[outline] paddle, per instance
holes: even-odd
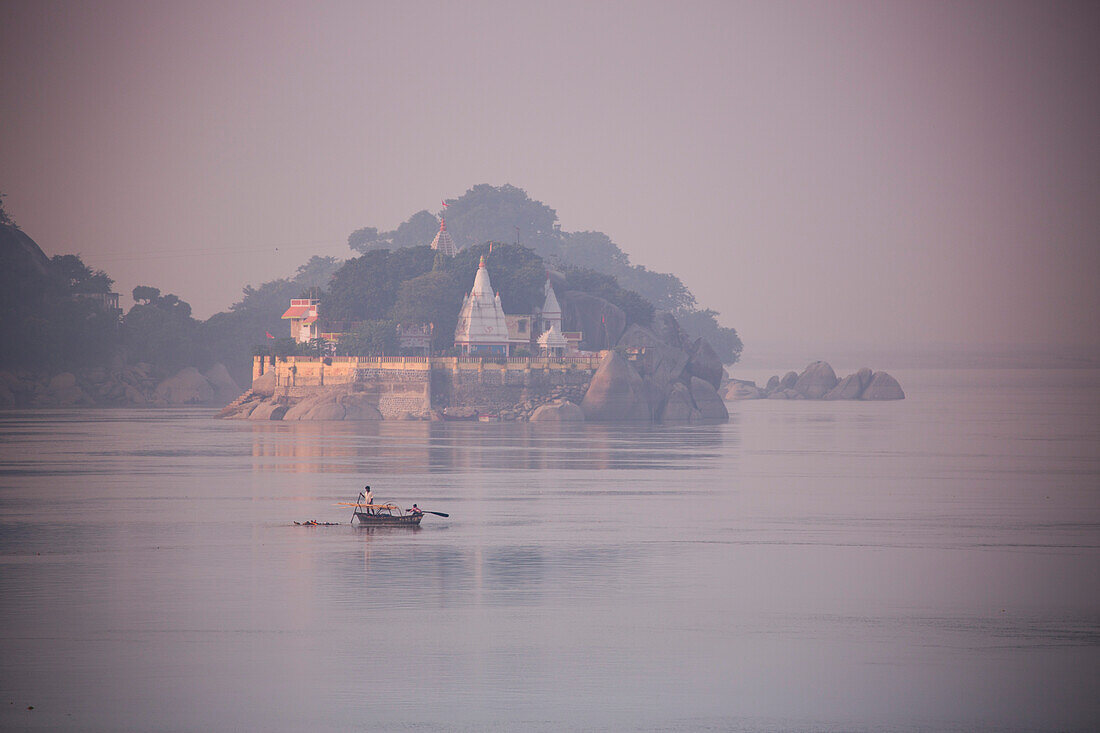
[[[449,517],[450,515],[446,513],[438,512],[434,511],[422,510],[426,514],[431,514],[436,515],[442,517]]]

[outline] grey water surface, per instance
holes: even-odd
[[[1100,727],[1100,370],[913,371],[896,372],[909,397],[899,403],[733,402],[728,425],[674,427],[428,423],[255,423],[214,420],[212,410],[13,411],[0,413],[0,730],[355,730],[1088,730]],[[450,519],[428,516],[419,530],[349,527],[347,502],[368,482],[379,498],[450,513]],[[328,528],[293,526],[307,519],[345,522]]]

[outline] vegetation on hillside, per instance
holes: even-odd
[[[481,184],[471,188],[461,197],[447,201],[445,213],[448,229],[461,252],[489,241],[522,243],[552,267],[563,272],[585,270],[612,276],[617,290],[635,293],[655,310],[672,312],[692,336],[707,338],[725,363],[735,362],[741,353],[741,343],[734,329],[721,326],[714,310],[700,309],[692,292],[673,274],[656,272],[630,262],[629,256],[604,233],[596,231],[565,232],[558,225],[556,211],[543,203],[530,198],[525,191],[512,185],[494,186]],[[438,218],[429,211],[419,211],[393,231],[381,232],[372,226],[357,230],[349,236],[349,247],[364,254],[383,249],[392,250],[429,244],[439,227]],[[612,298],[606,298],[630,311],[641,304],[633,301],[626,307]]]
[[[47,258],[5,210],[0,197],[0,313],[8,328],[0,358],[1,367],[52,370],[146,362],[165,375],[185,366],[207,367],[221,361],[240,383],[248,383],[252,352],[289,353],[318,346],[300,347],[287,338],[287,323],[280,318],[292,297],[321,297],[325,319],[348,333],[338,346],[343,353],[373,354],[397,352],[395,324],[433,323],[433,349],[450,348],[461,302],[471,286],[481,257],[486,255],[492,282],[507,313],[530,313],[542,304],[547,271],[554,270],[560,300],[565,290],[579,290],[607,300],[623,310],[629,323],[649,324],[656,310],[671,311],[690,334],[707,338],[723,361],[735,362],[742,348],[735,330],[719,326],[716,311],[697,308],[694,296],[675,275],[654,272],[630,263],[629,256],[602,232],[562,232],[555,211],[514,186],[478,185],[448,204],[447,227],[461,249],[455,258],[444,257],[427,246],[440,227],[436,215],[422,210],[389,233],[366,227],[351,234],[348,245],[360,255],[346,261],[314,255],[291,277],[244,288],[240,301],[203,322],[193,318],[188,302],[146,284],[133,289],[134,305],[121,319],[95,295],[108,293],[113,282],[105,272],[87,267],[77,254]]]

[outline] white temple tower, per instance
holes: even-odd
[[[457,253],[457,248],[451,236],[447,230],[444,215],[441,219],[440,229],[430,245],[432,250],[436,250],[449,257],[454,257]]]
[[[459,348],[462,354],[504,356],[508,356],[508,329],[499,294],[494,295],[485,262],[485,257],[482,255],[472,289],[464,298],[455,331],[455,346]]]
[[[547,273],[547,279],[544,288],[544,302],[540,314],[542,331],[548,331],[552,328],[556,328],[559,333],[562,331],[562,311],[557,299],[550,280],[549,273]]]

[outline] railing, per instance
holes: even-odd
[[[437,357],[415,356],[377,356],[373,357],[339,356],[320,357],[306,356],[279,357],[278,363],[286,365],[283,370],[297,364],[304,366],[317,364],[322,365],[347,364],[362,367],[397,367],[418,365],[428,365],[439,368],[454,368],[460,365],[464,367],[493,368],[544,368],[567,365],[573,365],[596,369],[601,360],[601,355],[586,356],[538,357],[508,357],[464,356]]]

